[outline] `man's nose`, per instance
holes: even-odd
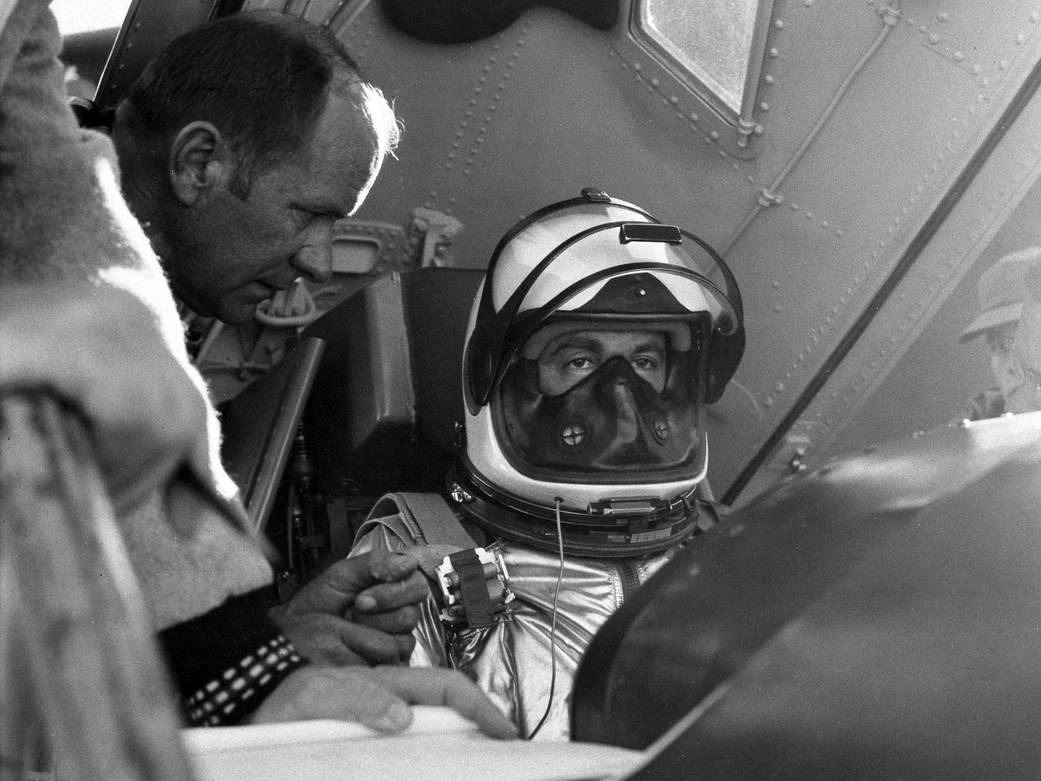
[[[622,442],[635,442],[639,433],[637,405],[633,395],[631,385],[628,380],[619,378],[614,385],[614,397],[616,413],[616,438]]]
[[[332,256],[331,233],[324,236],[318,241],[301,248],[292,258],[291,265],[310,281],[321,283],[328,281],[332,275]]]

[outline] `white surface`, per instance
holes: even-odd
[[[57,19],[61,34],[66,35],[94,30],[120,27],[124,19],[131,0],[52,0],[50,8]]]
[[[306,721],[272,725],[188,729],[183,734],[201,781],[330,781],[344,779],[429,779],[460,778],[517,781],[618,778],[634,770],[645,757],[642,752],[595,744],[492,740],[480,734],[472,724],[446,708],[414,706],[414,723],[404,734],[383,736],[357,724],[333,721]]]

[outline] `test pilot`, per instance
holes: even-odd
[[[581,657],[597,630],[631,593],[700,530],[714,525],[718,510],[704,486],[709,458],[704,406],[718,399],[738,366],[745,344],[740,297],[735,280],[719,256],[693,234],[662,224],[641,208],[588,187],[581,196],[541,208],[506,233],[494,253],[472,309],[464,350],[465,441],[447,478],[445,495],[392,494],[380,500],[359,532],[351,556],[374,550],[405,550],[418,559],[432,586],[417,629],[412,665],[451,667],[465,672],[518,726],[522,736],[561,740],[568,737],[570,686]]]

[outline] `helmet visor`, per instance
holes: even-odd
[[[568,318],[554,321],[531,342],[542,346],[538,356],[530,358],[530,345],[510,368],[498,390],[493,419],[503,452],[516,470],[532,478],[550,482],[635,485],[678,481],[700,473],[705,462],[703,414],[705,337],[710,317],[703,312],[665,322],[659,320],[593,321]]]
[[[689,317],[697,313],[705,315],[711,331],[720,336],[741,335],[741,303],[735,280],[718,255],[699,238],[678,228],[657,223],[617,221],[590,226],[557,243],[544,256],[535,256],[547,245],[533,225],[513,237],[489,269],[467,355],[468,382],[474,403],[485,404],[524,344],[550,320],[568,315],[653,318]],[[664,295],[648,295],[650,290],[667,291]]]
[[[499,263],[513,272],[494,275],[492,293],[496,312],[508,306],[519,314],[539,310],[579,310],[591,300],[610,278],[642,271],[654,273],[666,286],[686,312],[707,311],[714,322],[735,308],[727,296],[727,284],[713,258],[697,244],[682,239],[682,232],[672,226],[637,224],[644,232],[659,231],[661,238],[638,240],[626,239],[634,223],[610,223],[595,226],[579,233],[553,248],[537,265]],[[509,250],[525,256],[543,243],[523,234],[514,239]],[[525,271],[522,279],[515,278],[519,270]]]

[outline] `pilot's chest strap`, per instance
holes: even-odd
[[[385,494],[378,500],[357,532],[356,539],[360,539],[378,526],[384,527],[406,547],[411,548],[419,546],[420,550],[411,550],[408,552],[419,560],[421,568],[430,579],[437,581],[436,570],[446,556],[475,546],[474,540],[467,535],[448,503],[436,493],[397,492]]]
[[[508,586],[508,576],[501,558],[475,546],[475,542],[466,532],[448,503],[438,494],[397,492],[385,495],[378,500],[357,533],[357,540],[380,525],[398,539],[419,562],[420,568],[435,586],[435,593],[442,610],[442,620],[459,628],[489,626],[499,621],[513,595]]]

